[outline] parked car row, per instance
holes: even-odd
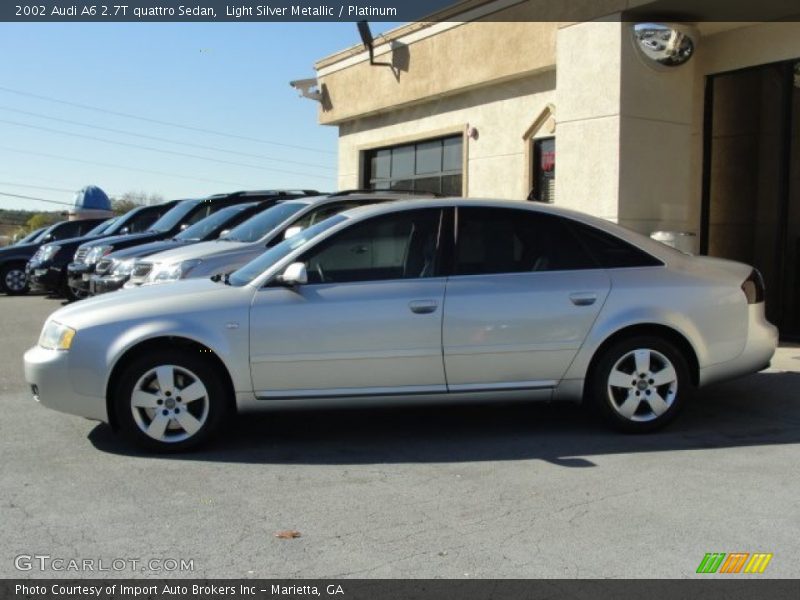
[[[67,279],[75,294],[96,295],[54,312],[45,324],[38,344],[25,354],[25,373],[35,399],[52,408],[108,423],[136,444],[157,451],[184,450],[208,440],[233,412],[284,406],[408,402],[531,400],[588,402],[613,426],[631,432],[653,431],[671,421],[698,386],[766,368],[777,345],[777,330],[765,319],[763,281],[753,267],[731,261],[689,256],[609,222],[575,212],[532,203],[435,197],[431,195],[359,190],[333,194],[249,192],[178,202],[144,233],[95,238],[78,245]]]

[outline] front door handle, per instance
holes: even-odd
[[[428,314],[432,313],[436,311],[438,307],[438,302],[434,300],[417,300],[409,303],[409,307],[412,312],[416,314]]]
[[[596,302],[597,298],[597,294],[593,293],[586,293],[588,292],[578,293],[577,292],[569,295],[570,299],[574,305],[579,306],[588,306],[592,305]]]

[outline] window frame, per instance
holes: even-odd
[[[433,190],[434,193],[443,193],[442,183],[445,177],[460,176],[460,186],[456,195],[463,195],[466,174],[464,159],[467,143],[463,133],[451,133],[401,142],[395,144],[366,149],[362,150],[362,176],[363,188],[379,191],[391,191],[393,184],[399,181],[411,181],[411,186],[396,189],[406,189],[413,188],[416,181],[438,178],[438,190]],[[440,142],[441,147],[439,171],[417,173],[419,158],[419,147],[429,145],[434,142]],[[392,172],[392,152],[410,147],[413,151],[412,174],[395,176]],[[445,169],[445,159],[444,155],[447,142],[457,140],[460,145],[460,157],[458,169]],[[389,172],[388,176],[377,177],[373,172],[373,160],[379,153],[389,151]],[[387,187],[377,187],[384,183]]]

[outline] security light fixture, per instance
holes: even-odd
[[[309,99],[320,102],[322,101],[322,93],[319,89],[318,79],[314,78],[307,78],[298,80],[290,81],[290,86],[298,90],[300,96]]]
[[[699,34],[695,28],[682,23],[637,23],[632,26],[633,43],[640,58],[649,66],[656,69],[664,70],[682,65],[689,61],[695,52]]]

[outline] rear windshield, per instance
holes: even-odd
[[[291,202],[284,202],[273,207],[249,219],[232,230],[220,239],[225,240],[243,242],[255,242],[263,237],[282,223],[287,219],[307,206],[307,203]]]
[[[167,212],[150,227],[151,231],[166,232],[172,230],[202,201],[198,200],[188,200],[180,202]]]
[[[252,207],[255,203],[241,204],[227,207],[211,215],[189,227],[179,234],[175,236],[175,239],[186,241],[198,241],[203,240],[209,235],[223,226],[241,212]]]

